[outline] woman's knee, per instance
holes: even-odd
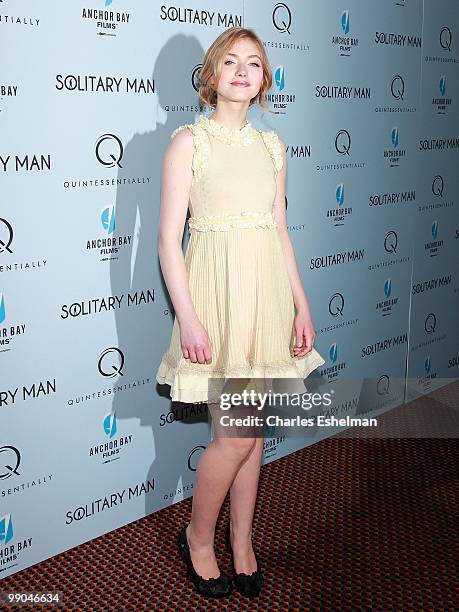
[[[217,442],[225,452],[229,453],[231,457],[235,457],[241,460],[245,459],[251,452],[255,446],[257,439],[252,437],[237,438],[227,437],[217,438]]]

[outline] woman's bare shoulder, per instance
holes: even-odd
[[[190,124],[185,124],[176,128],[171,135],[167,153],[168,157],[176,157],[176,156],[188,158],[192,153],[194,146],[194,141],[193,126]]]
[[[175,140],[179,139],[181,141],[192,140],[193,138],[195,128],[194,124],[184,124],[179,126],[174,130],[170,136],[171,140]]]

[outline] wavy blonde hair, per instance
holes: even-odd
[[[232,27],[221,33],[207,50],[204,57],[203,65],[199,73],[199,80],[200,84],[198,93],[200,100],[203,104],[215,108],[217,103],[217,93],[215,88],[211,85],[210,81],[214,76],[218,83],[221,73],[223,61],[234,42],[242,38],[249,38],[258,46],[263,72],[263,78],[258,95],[250,100],[249,107],[258,102],[263,109],[267,112],[274,112],[267,106],[265,97],[267,92],[272,87],[272,73],[268,58],[261,40],[252,30],[238,27]]]

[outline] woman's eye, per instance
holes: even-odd
[[[261,65],[256,62],[252,62],[251,64],[257,67],[261,67],[259,66]],[[230,60],[226,60],[225,63],[226,64],[231,63],[235,63]]]

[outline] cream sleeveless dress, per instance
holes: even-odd
[[[191,297],[198,317],[208,333],[212,348],[212,364],[193,363],[182,354],[178,321],[174,318],[170,344],[161,361],[156,376],[157,383],[170,385],[170,396],[173,401],[192,403],[217,401],[225,379],[245,379],[242,388],[259,390],[275,389],[277,379],[296,379],[296,385],[288,387],[291,392],[305,393],[303,379],[326,362],[314,348],[302,358],[294,357],[292,352],[295,336],[294,321],[295,311],[292,293],[281,243],[272,210],[276,191],[276,175],[281,170],[283,161],[280,143],[276,133],[257,130],[248,122],[241,130],[232,130],[201,114],[197,123],[181,125],[172,133],[171,138],[182,129],[189,129],[194,137],[194,152],[192,162],[193,177],[190,191],[188,224],[190,233],[185,259]]]

